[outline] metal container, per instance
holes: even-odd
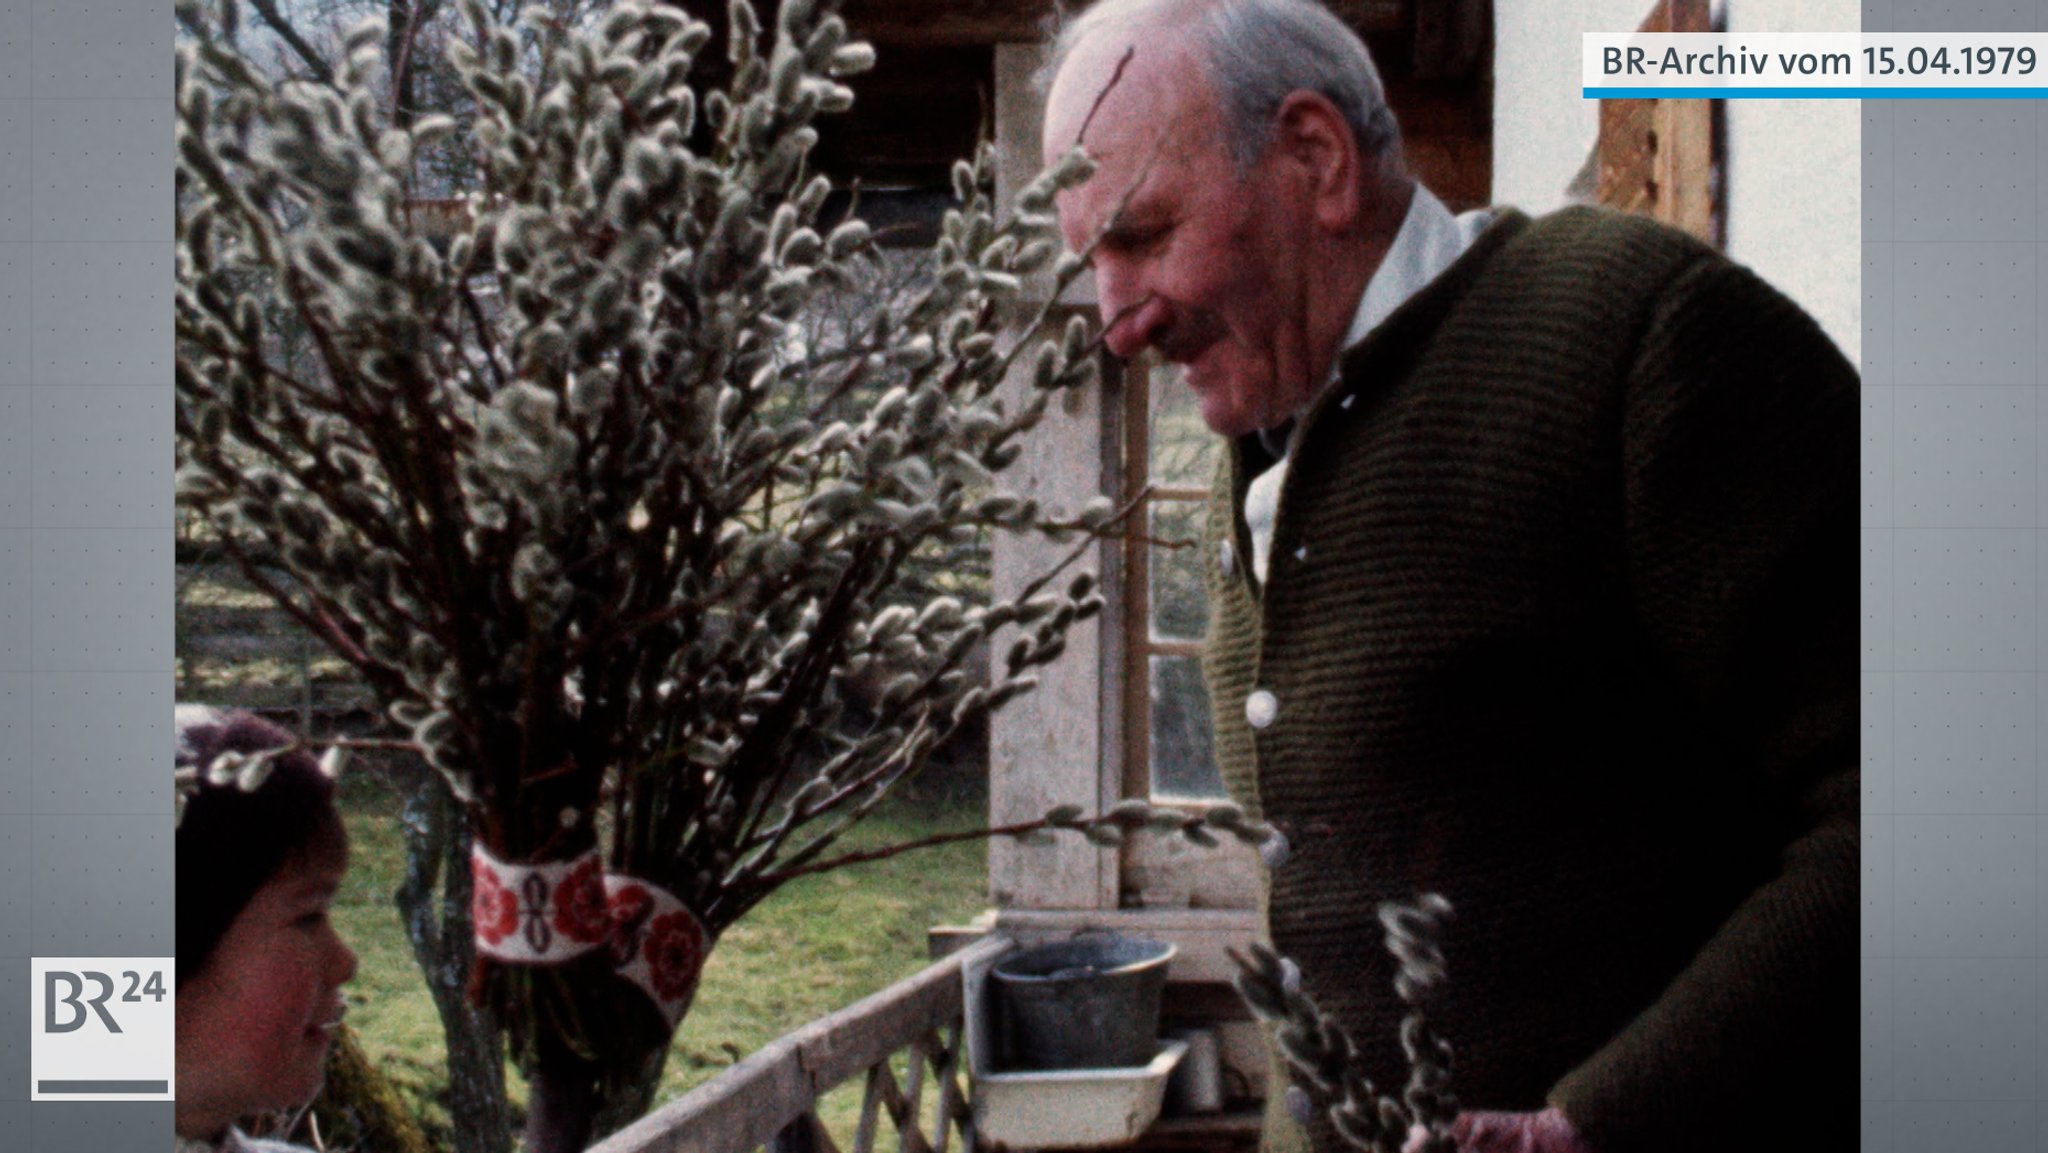
[[[1178,1115],[1198,1115],[1219,1113],[1223,1106],[1222,1064],[1217,1032],[1210,1028],[1185,1028],[1169,1032],[1169,1038],[1187,1044],[1186,1056],[1173,1071],[1166,1088],[1165,1105],[1168,1112]]]
[[[1087,1069],[1144,1066],[1159,1052],[1158,1033],[1161,1000],[1170,961],[1178,949],[1170,944],[1112,933],[1081,935],[1067,941],[1030,948],[998,961],[993,970],[1000,1006],[1003,1064],[1015,1069]]]

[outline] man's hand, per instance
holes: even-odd
[[[1550,1108],[1539,1112],[1466,1111],[1459,1114],[1451,1126],[1458,1153],[1594,1153],[1591,1147],[1584,1142],[1566,1117],[1558,1109]],[[1419,1129],[1411,1134],[1405,1148],[1410,1153],[1421,1150],[1424,1133]]]

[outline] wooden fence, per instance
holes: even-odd
[[[782,1037],[714,1079],[589,1149],[589,1153],[839,1153],[840,1146],[818,1118],[817,1103],[826,1092],[858,1077],[864,1079],[864,1095],[856,1133],[845,1153],[871,1153],[886,1146],[904,1153],[974,1153],[979,1147],[967,1092],[963,978],[965,969],[1010,947],[1008,938],[990,937],[973,944],[889,988]],[[927,1084],[936,1088],[934,1106],[925,1108]],[[907,1058],[901,1082],[893,1068],[899,1058]]]
[[[268,602],[230,565],[199,547],[181,541],[175,566],[177,693],[180,700],[294,715],[300,732],[313,732],[317,721],[375,707],[367,686],[285,611]]]

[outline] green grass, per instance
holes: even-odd
[[[986,905],[985,850],[977,841],[922,851],[794,882],[767,900],[720,939],[670,1056],[659,1099],[664,1102],[713,1077],[772,1040],[915,972],[926,964],[926,929],[967,919]],[[354,848],[351,870],[336,907],[337,925],[361,957],[359,972],[349,991],[350,1018],[371,1058],[391,1074],[409,1100],[429,1103],[445,1082],[440,1025],[391,898],[402,876],[404,852],[396,817],[401,801],[367,777],[356,778],[345,791],[345,807]],[[848,847],[877,845],[976,824],[982,814],[902,802],[886,806],[847,840]],[[829,1096],[821,1112],[836,1135],[851,1135],[859,1102],[858,1084]],[[430,1104],[426,1120],[446,1124]],[[515,1075],[511,1080],[515,1098],[524,1098]]]

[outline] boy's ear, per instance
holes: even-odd
[[[1326,97],[1314,92],[1297,91],[1285,98],[1275,116],[1275,133],[1272,154],[1275,163],[1286,165],[1297,179],[1303,181],[1316,222],[1327,230],[1346,231],[1359,219],[1361,207],[1361,176],[1363,161],[1357,141],[1341,111]]]

